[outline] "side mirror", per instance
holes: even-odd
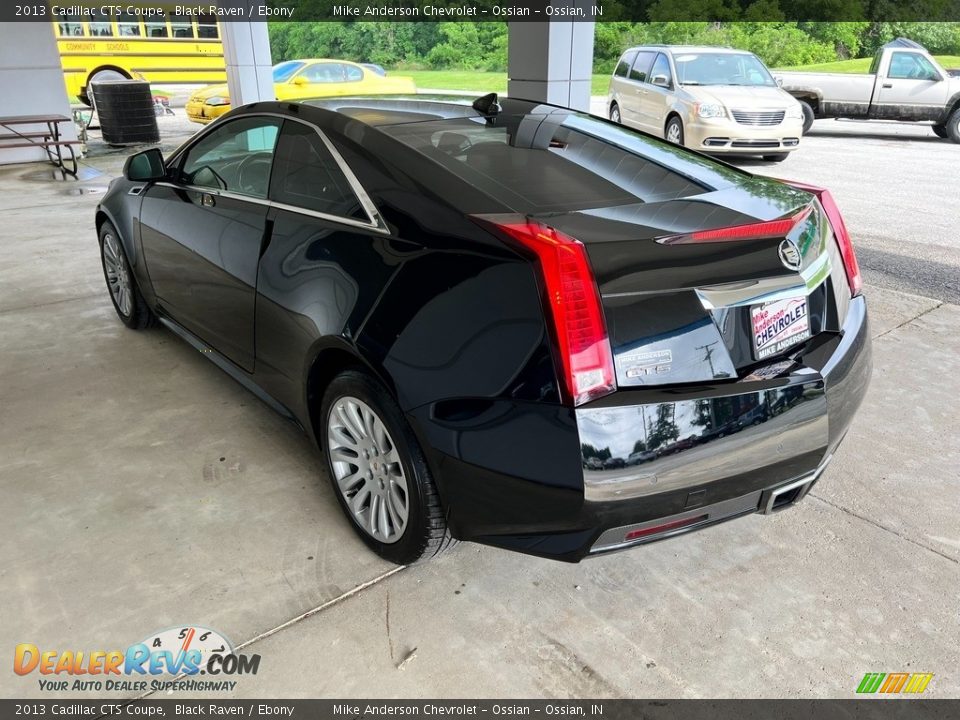
[[[126,160],[123,171],[124,177],[128,180],[146,182],[161,180],[166,177],[166,170],[162,154],[159,149],[153,148],[131,156]]]
[[[309,83],[308,79],[301,75],[298,75],[291,80],[292,84],[300,86],[305,85]]]
[[[670,81],[666,75],[659,74],[652,77],[652,84],[659,87],[670,88]]]

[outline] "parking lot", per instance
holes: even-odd
[[[124,153],[100,151],[86,161],[79,181],[57,182],[42,164],[0,167],[0,222],[6,230],[0,249],[0,485],[4,497],[0,544],[0,649],[27,641],[47,649],[124,648],[163,628],[190,623],[215,628],[261,661],[258,674],[237,678],[236,697],[851,697],[865,672],[933,672],[926,696],[955,698],[960,692],[960,616],[956,605],[960,577],[960,435],[960,286],[958,146],[935,138],[929,129],[821,121],[785,163],[741,162],[752,171],[830,187],[843,211],[865,273],[874,342],[874,375],[868,398],[825,476],[801,504],[788,512],[742,519],[694,534],[571,566],[466,543],[427,565],[395,569],[368,552],[342,517],[318,457],[305,437],[166,329],[132,333],[118,322],[103,283],[92,212],[109,179],[120,172]],[[0,695],[42,697],[36,678],[0,673]],[[178,118],[163,119],[166,145],[191,129]]]

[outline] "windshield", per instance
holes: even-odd
[[[678,82],[682,85],[708,85],[775,86],[775,82],[767,69],[757,57],[751,54],[715,53],[685,53],[674,56]]]
[[[273,71],[273,82],[278,83],[287,81],[301,68],[306,64],[300,61],[285,61],[274,66]]]

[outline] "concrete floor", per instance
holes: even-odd
[[[395,570],[365,550],[340,514],[318,458],[304,437],[185,344],[163,329],[134,333],[117,321],[104,286],[93,228],[93,208],[108,179],[119,172],[124,155],[112,152],[88,160],[81,181],[55,182],[44,165],[0,167],[0,508],[0,649],[27,641],[49,649],[122,649],[159,629],[186,624],[208,625],[262,658],[259,674],[240,679],[235,697],[354,696],[435,697],[851,697],[865,671],[935,672],[927,696],[960,696],[960,525],[960,444],[956,430],[960,423],[960,307],[868,284],[875,342],[875,374],[867,401],[826,476],[798,508],[771,517],[753,516],[693,535],[576,565],[559,564],[468,544],[425,566]],[[36,674],[23,678],[0,671],[0,697],[41,697]],[[863,172],[864,192],[882,213],[884,186],[877,175]],[[838,139],[827,137],[810,142],[810,155],[830,156]],[[165,130],[170,145],[186,130],[171,123]],[[923,237],[927,218],[917,214],[911,232]]]

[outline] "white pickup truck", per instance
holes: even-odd
[[[940,137],[960,143],[960,77],[957,72],[943,69],[922,46],[908,39],[899,38],[885,45],[877,52],[868,74],[855,74],[800,72],[774,72],[774,77],[781,87],[800,102],[804,112],[804,133],[817,118],[869,119],[933,123],[932,130]]]

